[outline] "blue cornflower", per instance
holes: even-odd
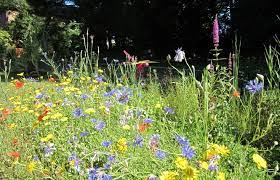
[[[49,102],[50,103],[45,103],[45,106],[51,108],[53,105],[53,103]]]
[[[175,113],[173,109],[169,107],[164,107],[164,111],[168,114],[174,114]]]
[[[93,118],[91,120],[92,123],[96,123],[97,121],[97,119]]]
[[[146,118],[144,121],[144,123],[149,124],[150,124],[154,121],[150,118]]]
[[[80,96],[82,100],[85,100],[89,98],[90,97],[86,94],[83,94]]]
[[[105,174],[101,174],[97,176],[99,177],[96,179],[101,180],[112,180],[113,179],[111,175],[107,174],[103,173]]]
[[[45,157],[48,157],[52,155],[56,149],[53,143],[50,143],[43,148],[43,149]]]
[[[110,163],[111,163],[115,162],[116,158],[117,157],[113,155],[109,155],[107,159]]]
[[[97,169],[93,168],[91,168],[90,170],[89,168],[88,176],[89,174],[88,180],[96,180],[97,174]]]
[[[155,156],[161,160],[162,160],[166,157],[166,153],[160,150],[156,150],[155,155]]]
[[[148,180],[159,180],[159,178],[158,177],[154,175],[150,175],[148,178]]]
[[[99,131],[101,131],[105,128],[106,124],[104,121],[100,121],[95,125],[95,129]]]
[[[112,143],[111,141],[104,141],[100,144],[105,147],[109,147]]]
[[[105,92],[104,95],[106,97],[110,97],[114,95],[116,91],[115,89],[112,90],[108,92]]]
[[[255,78],[255,80],[250,80],[245,87],[249,92],[254,94],[262,90],[263,88],[263,84],[262,82],[258,82]]]
[[[100,82],[104,82],[102,77],[100,76],[98,76],[95,78],[97,82],[102,83]]]
[[[183,137],[178,135],[177,134],[175,138],[178,143],[182,146],[189,146],[189,141]]]
[[[137,146],[142,147],[143,145],[143,137],[139,135],[137,135],[134,141],[134,146]]]
[[[73,111],[73,115],[75,118],[79,118],[83,116],[83,112],[81,108],[77,108]]]
[[[40,99],[43,98],[44,94],[42,93],[40,93],[35,96],[36,99]]]
[[[187,158],[190,159],[192,159],[195,155],[195,151],[188,145],[186,145],[182,147],[182,155]]]
[[[217,164],[213,163],[210,163],[208,167],[209,170],[212,171],[217,171],[218,169],[218,168]]]
[[[124,104],[128,102],[129,101],[129,97],[132,96],[132,91],[131,89],[126,87],[121,87],[123,88],[119,90],[116,94],[117,101],[122,104]]]
[[[82,137],[88,136],[89,134],[89,132],[85,131],[83,132],[81,132],[80,135]]]
[[[104,169],[109,169],[111,166],[112,165],[108,162],[103,165]]]

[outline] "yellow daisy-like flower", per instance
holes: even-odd
[[[198,178],[198,170],[197,170],[194,168],[190,166],[187,167],[187,168],[183,170],[182,175],[183,173],[183,180],[193,180]]]
[[[31,173],[33,172],[36,166],[36,162],[33,161],[31,162],[26,166],[28,167],[26,167],[28,172]]]
[[[188,167],[188,163],[186,158],[181,157],[177,157],[175,161],[175,163],[177,167],[178,168],[183,170],[187,168]]]
[[[48,134],[46,137],[42,138],[41,139],[42,142],[47,142],[54,138],[53,134]]]
[[[252,159],[253,157],[253,161],[258,165],[256,166],[260,169],[262,168],[266,169],[267,168],[267,164],[266,160],[261,157],[261,156],[257,154],[253,154]]]
[[[155,108],[159,109],[162,108],[161,104],[159,103],[158,102],[155,106]]]
[[[225,180],[226,178],[225,173],[223,172],[219,172],[217,176],[217,180]]]
[[[127,145],[126,138],[122,138],[120,139],[119,139],[117,143],[117,147],[120,152],[125,152],[127,149]]]
[[[203,161],[199,161],[199,164],[200,168],[207,170],[208,170],[208,168],[209,166],[207,162]]]
[[[8,124],[8,128],[11,129],[15,128],[17,125],[14,123],[10,123],[12,124]]]
[[[223,145],[213,144],[212,146],[218,154],[226,156],[229,155],[230,151],[227,147]]]
[[[85,110],[85,113],[91,115],[95,113],[96,112],[94,108],[89,108]]]
[[[162,180],[179,180],[179,174],[177,172],[169,171],[165,171],[160,175],[159,179]]]
[[[131,127],[128,125],[124,125],[122,128],[125,130],[131,130]]]

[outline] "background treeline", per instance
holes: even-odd
[[[262,55],[264,44],[272,43],[273,38],[275,34],[279,33],[279,7],[276,0],[257,1],[253,0],[206,0],[202,1],[190,0],[81,0],[0,0],[0,11],[15,10],[19,12],[16,20],[11,23],[0,31],[0,44],[10,41],[13,46],[19,47],[25,49],[25,55],[34,58],[34,63],[37,56],[43,52],[56,52],[56,56],[63,58],[73,55],[73,51],[78,51],[83,48],[82,36],[89,28],[89,35],[94,35],[95,44],[105,51],[110,52],[120,52],[120,50],[126,49],[133,53],[140,53],[151,52],[159,58],[164,57],[178,47],[182,47],[186,51],[188,56],[193,57],[195,53],[202,57],[207,55],[212,46],[212,22],[215,14],[218,14],[221,31],[221,42],[220,46],[226,51],[231,51],[233,37],[237,34],[242,40],[242,51],[243,55]],[[112,39],[116,42],[116,46],[112,50]]]

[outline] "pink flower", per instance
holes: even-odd
[[[217,15],[216,14],[213,24],[213,39],[214,47],[217,48],[219,44],[219,27]]]

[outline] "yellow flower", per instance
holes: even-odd
[[[253,156],[253,161],[258,165],[256,166],[260,169],[262,168],[266,169],[267,168],[267,164],[266,160],[261,157],[261,156],[257,154],[253,154],[252,158]]]
[[[128,125],[124,125],[122,128],[125,130],[131,130],[131,127]]]
[[[127,149],[127,143],[125,138],[122,138],[118,140],[117,145],[119,151],[121,152],[125,152]]]
[[[67,73],[68,75],[72,75],[73,73],[73,71],[68,71]]]
[[[118,82],[117,87],[122,87],[123,85],[119,83]]]
[[[208,163],[204,161],[199,161],[200,167],[203,169],[208,170]]]
[[[17,76],[22,76],[20,77],[24,76],[24,72],[17,74]]]
[[[175,161],[175,163],[177,167],[177,168],[182,169],[182,170],[187,168],[188,167],[188,163],[186,159],[186,158],[181,157],[177,157]]]
[[[10,124],[8,126],[9,129],[12,129],[16,127],[17,125],[14,123]]]
[[[213,144],[213,147],[218,154],[226,156],[229,155],[230,151],[227,147],[223,145]]]
[[[31,173],[33,172],[36,166],[36,162],[33,161],[31,162],[26,166],[28,167],[26,167],[28,172]]]
[[[183,180],[190,180],[197,179],[198,177],[198,170],[197,170],[194,168],[190,166],[187,167],[187,168],[183,170],[182,175],[183,173]]]
[[[93,108],[89,108],[85,110],[85,113],[90,115],[95,113],[95,109]]]
[[[226,178],[225,173],[223,172],[219,172],[217,178],[217,180],[225,180]]]
[[[56,113],[50,116],[52,117],[49,118],[54,119],[59,119],[63,117],[63,115],[62,114],[58,112],[59,113]]]
[[[179,180],[179,174],[177,172],[169,171],[165,171],[160,175],[159,179],[162,180]]]
[[[103,70],[99,69],[98,68],[98,73],[103,73]]]
[[[46,137],[42,138],[41,139],[42,142],[47,142],[54,138],[53,134],[48,134]]]
[[[155,106],[155,108],[159,108],[158,109],[162,108],[161,104],[159,103],[158,102]]]
[[[67,121],[68,119],[68,117],[63,117],[62,116],[61,121]]]

